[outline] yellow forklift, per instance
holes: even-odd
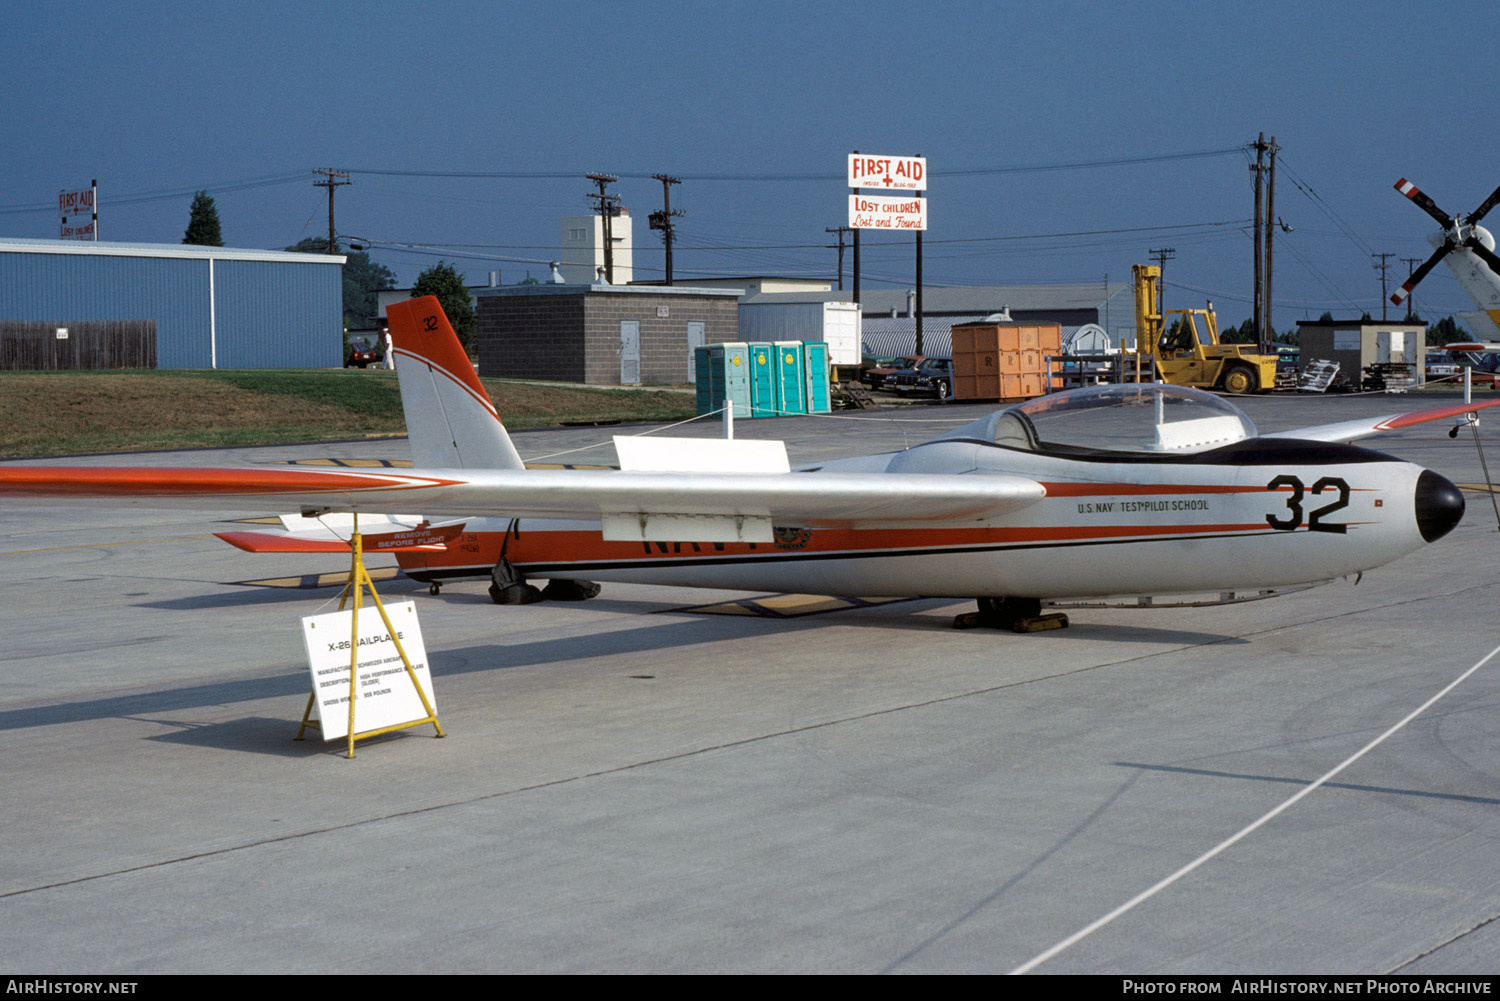
[[[1137,335],[1136,354],[1137,379],[1141,377],[1141,365],[1145,357],[1153,358],[1157,377],[1162,382],[1205,389],[1218,388],[1233,394],[1251,393],[1274,388],[1278,356],[1255,353],[1255,345],[1220,344],[1215,312],[1210,302],[1207,309],[1176,309],[1163,312],[1160,308],[1161,268],[1154,265],[1133,265],[1132,271],[1134,279]],[[1176,321],[1170,329],[1168,319]]]

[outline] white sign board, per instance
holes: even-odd
[[[927,230],[926,198],[864,195],[849,195],[849,226],[856,229]]]
[[[58,197],[58,208],[60,219],[60,239],[93,240],[95,231],[93,216],[95,206],[93,188],[76,191],[60,191]]]
[[[358,638],[356,734],[426,718],[427,714],[377,609],[372,604],[360,609]],[[352,610],[302,617],[304,640],[308,655],[320,727],[325,741],[347,737]],[[436,708],[414,602],[387,603],[384,607],[429,701]]]
[[[893,190],[926,190],[926,161],[924,157],[897,157],[850,154],[848,158],[848,186],[852,188]]]

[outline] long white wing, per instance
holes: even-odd
[[[1404,414],[1385,415],[1286,431],[1264,436],[1330,442],[1349,442],[1396,429],[1426,422],[1458,417],[1500,404],[1500,400],[1481,403],[1461,404]]]
[[[1034,503],[1046,495],[1041,483],[1023,477],[994,475],[800,473],[714,475],[686,473],[559,470],[382,470],[270,468],[226,469],[0,466],[0,497],[51,498],[204,509],[274,508],[307,511],[363,511],[420,510],[427,516],[486,516],[601,520],[606,538],[665,541],[771,541],[772,526],[871,527],[897,525],[983,523]]]

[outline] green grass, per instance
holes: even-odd
[[[393,372],[366,370],[27,372],[0,373],[0,458],[210,446],[231,446],[405,434],[398,384]],[[514,429],[582,422],[649,422],[679,420],[692,415],[695,399],[689,394],[655,391],[624,391],[484,380],[503,422]]]

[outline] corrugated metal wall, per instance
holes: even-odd
[[[333,367],[343,365],[342,322],[342,268],[332,265],[238,261],[215,261],[218,364],[220,368]]]
[[[46,321],[63,325],[73,321],[155,320],[157,324],[157,356],[159,368],[210,368],[209,260],[78,254],[14,253],[0,253],[0,320]],[[336,367],[342,365],[342,269],[333,264],[217,260],[213,262],[219,368],[254,367]]]

